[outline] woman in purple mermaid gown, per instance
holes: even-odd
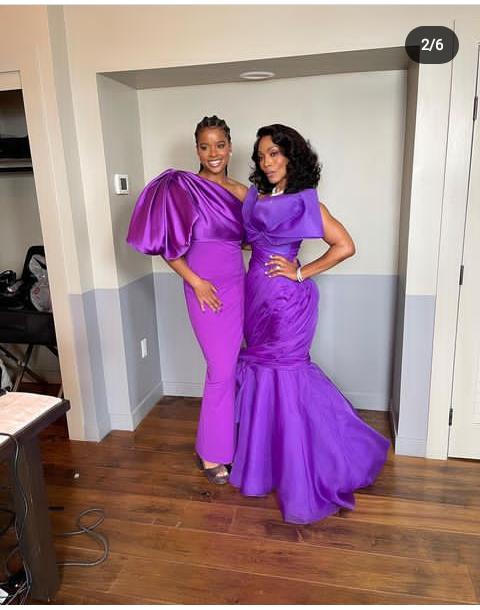
[[[354,508],[354,490],[370,485],[378,475],[386,459],[390,442],[360,419],[351,405],[319,367],[310,361],[309,351],[317,322],[318,290],[311,277],[332,267],[356,252],[348,231],[318,201],[315,188],[321,174],[316,154],[300,134],[288,127],[276,124],[259,129],[252,158],[256,166],[250,178],[255,185],[250,188],[244,202],[243,211],[247,240],[252,246],[252,255],[246,281],[245,339],[247,347],[241,351],[237,371],[236,419],[239,423],[237,445],[230,482],[248,496],[263,496],[275,489],[283,516],[286,522],[305,524],[319,520],[343,508]],[[331,246],[324,255],[303,267],[297,266],[296,256],[303,238],[322,238]]]
[[[195,133],[197,153],[200,160],[200,170],[198,174],[170,169],[151,181],[142,192],[137,202],[130,224],[127,240],[130,245],[144,254],[160,254],[183,279],[186,302],[191,323],[207,363],[207,370],[196,442],[197,462],[210,481],[220,485],[226,483],[229,475],[227,465],[232,462],[234,449],[234,416],[235,370],[243,334],[244,282],[245,273],[241,248],[244,232],[242,218],[242,201],[247,191],[246,187],[227,176],[227,167],[231,153],[230,131],[225,121],[215,116],[204,118],[197,126]]]

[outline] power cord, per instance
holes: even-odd
[[[80,566],[89,567],[98,565],[102,563],[107,559],[109,552],[109,544],[108,539],[104,535],[94,531],[105,520],[105,513],[103,508],[94,507],[81,512],[76,521],[77,530],[56,534],[64,537],[86,534],[98,542],[103,549],[102,555],[98,558],[90,562],[82,561],[73,561],[57,562],[57,566]],[[12,519],[7,527],[2,530],[2,534],[6,532],[14,519],[14,524],[17,541],[21,542],[25,525],[29,510],[28,503],[25,491],[18,476],[18,462],[20,450],[18,441],[14,435],[8,433],[0,432],[0,436],[4,436],[12,440],[15,445],[15,451],[13,467],[13,474],[16,486],[19,491],[23,501],[24,507],[24,514],[20,524],[17,515],[7,509],[1,509],[12,514]],[[30,568],[26,560],[22,557],[25,575],[25,579],[12,596],[7,598],[3,603],[7,605],[14,603],[24,604],[29,596],[32,585],[32,580]],[[99,513],[100,515],[96,521],[92,524],[86,525],[82,523],[82,517],[92,513]],[[7,565],[12,556],[19,550],[19,544],[10,551],[5,561],[6,573],[10,575]],[[0,583],[0,586],[7,584],[8,581],[4,583]],[[3,390],[0,395],[4,393]]]
[[[14,523],[17,540],[20,542],[22,539],[26,519],[28,515],[28,501],[23,487],[18,476],[18,462],[20,449],[18,441],[14,435],[8,433],[0,432],[0,436],[4,436],[13,440],[15,447],[15,453],[13,465],[13,473],[17,488],[20,492],[24,506],[24,513],[23,518],[20,524],[16,513]],[[7,598],[5,605],[12,604],[15,600],[19,599],[19,604],[24,604],[30,592],[32,583],[31,572],[27,562],[22,558],[25,574],[25,581],[19,587],[12,597]],[[15,547],[10,553],[7,559],[7,562],[10,558],[19,547]]]
[[[102,555],[97,559],[90,562],[82,561],[73,561],[57,562],[57,565],[62,566],[95,566],[101,564],[107,559],[109,552],[109,544],[108,539],[104,535],[94,531],[105,519],[105,513],[103,508],[91,508],[81,512],[76,521],[77,530],[56,534],[65,537],[86,534],[98,542],[103,549]],[[92,513],[100,513],[100,515],[94,523],[89,525],[84,525],[82,522],[82,517]]]

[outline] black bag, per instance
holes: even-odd
[[[11,270],[7,270],[0,274],[0,309],[5,310],[36,310],[30,298],[30,291],[32,287],[38,280],[37,276],[30,269],[31,258],[36,255],[45,256],[44,247],[40,245],[38,246],[29,246],[25,259],[21,278],[17,278],[15,272]]]
[[[15,271],[9,270],[0,273],[0,309],[22,309],[27,305],[29,298],[29,287],[27,283],[21,279],[17,279]]]

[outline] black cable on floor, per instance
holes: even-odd
[[[73,531],[57,534],[64,537],[86,534],[98,542],[103,549],[102,555],[97,559],[90,562],[84,561],[72,561],[58,562],[57,565],[62,566],[95,566],[101,564],[107,559],[109,552],[109,544],[108,539],[104,535],[94,531],[105,519],[105,513],[103,508],[90,508],[80,513],[76,522],[78,529]],[[84,525],[82,522],[82,517],[92,513],[100,513],[100,515],[94,523],[90,525]]]
[[[8,433],[0,432],[0,436],[4,436],[10,438],[15,444],[15,453],[13,467],[13,474],[16,486],[20,492],[24,506],[24,513],[23,518],[20,524],[16,514],[15,516],[15,530],[18,542],[21,542],[26,521],[28,514],[28,503],[24,488],[23,487],[18,476],[18,462],[20,449],[18,441],[14,435]],[[25,574],[25,581],[19,588],[12,597],[5,602],[6,605],[13,603],[15,600],[20,599],[19,603],[24,604],[30,592],[32,583],[30,567],[23,557],[22,558]],[[9,559],[17,547],[15,547],[9,555],[7,559]]]

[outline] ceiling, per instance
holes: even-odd
[[[270,71],[275,73],[275,78],[292,78],[352,72],[403,70],[407,69],[410,62],[404,47],[387,48],[340,52],[322,54],[273,58],[244,61],[150,69],[109,72],[100,73],[135,89],[151,89],[169,87],[236,82],[248,82],[238,76],[245,71]]]

